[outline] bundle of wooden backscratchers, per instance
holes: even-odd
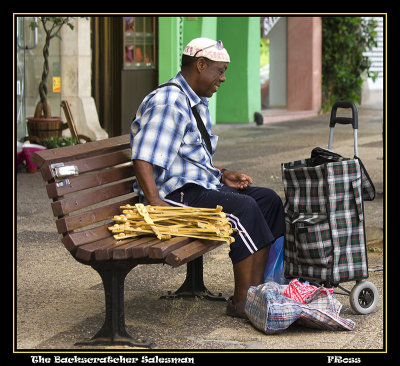
[[[128,205],[119,207],[123,210],[121,215],[114,216],[113,219],[116,223],[108,229],[114,233],[114,239],[120,240],[142,235],[155,234],[159,240],[169,239],[173,236],[189,237],[203,239],[224,241],[230,244],[235,241],[231,234],[235,231],[226,218],[226,214],[222,211],[222,207],[218,206],[214,209],[189,207],[147,206],[138,203],[134,206]]]

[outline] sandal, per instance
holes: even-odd
[[[245,312],[245,306],[246,300],[243,300],[237,303],[238,304],[233,304],[232,298],[231,296],[228,300],[227,307],[226,311],[227,315],[234,317],[239,317],[244,319],[248,319],[248,318]]]

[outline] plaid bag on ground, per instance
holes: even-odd
[[[316,292],[309,303],[305,304],[296,301],[283,295],[287,285],[280,285],[274,282],[268,282],[255,287],[253,286],[249,288],[246,300],[245,311],[251,323],[258,329],[267,334],[272,334],[282,332],[295,322],[300,325],[319,329],[336,330],[354,330],[355,324],[352,320],[343,318],[339,316],[342,304],[329,293]]]
[[[286,226],[284,250],[284,257],[285,277],[289,278],[300,277],[306,279],[329,281],[335,283],[346,281],[363,279],[368,277],[363,207],[363,196],[373,199],[375,193],[372,182],[363,184],[364,180],[370,182],[369,177],[364,173],[359,159],[345,159],[336,154],[337,157],[323,161],[313,158],[296,161],[282,164],[282,176],[286,198],[285,207],[285,218]]]

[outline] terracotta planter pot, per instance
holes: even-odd
[[[35,136],[41,139],[43,138],[56,137],[62,137],[62,129],[63,123],[60,117],[44,118],[40,118],[28,117],[27,120],[28,136]]]

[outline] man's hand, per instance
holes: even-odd
[[[161,198],[157,198],[150,201],[149,200],[149,205],[154,206],[172,206],[170,205],[166,202],[161,199]]]
[[[246,174],[236,171],[225,170],[220,181],[224,184],[230,187],[242,190],[247,188],[249,185],[253,183],[253,181],[251,177]]]

